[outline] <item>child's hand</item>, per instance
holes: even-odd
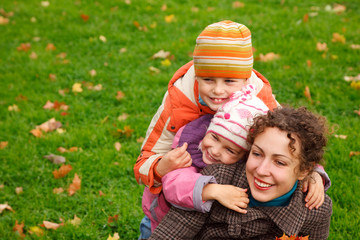
[[[216,200],[224,206],[237,212],[245,214],[247,211],[246,209],[248,205],[249,199],[247,193],[246,194],[247,189],[244,189],[231,185],[211,184],[207,184],[203,190],[203,201],[212,200],[210,199]]]
[[[308,178],[304,179],[302,191],[304,192],[308,191],[308,193],[305,199],[306,203],[305,206],[310,210],[314,208],[314,207],[317,209],[323,204],[325,196],[323,183],[322,178],[319,173],[315,172],[313,172]]]
[[[192,162],[192,160],[190,155],[186,150],[188,145],[189,144],[185,143],[180,147],[176,148],[172,150],[163,156],[163,158],[159,161],[156,171],[162,176],[166,175],[169,172],[179,168],[182,168],[191,166]]]

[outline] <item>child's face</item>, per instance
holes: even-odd
[[[265,131],[258,135],[255,139],[250,152],[246,165],[246,173],[252,196],[258,201],[265,202],[272,200],[285,194],[291,190],[297,180],[302,180],[307,174],[307,172],[301,174],[299,171],[300,160],[298,158],[300,146],[298,138],[293,136],[296,140],[294,146],[296,150],[292,153],[289,148],[289,139],[286,132],[282,131],[277,128],[266,128]]]
[[[203,155],[203,162],[207,164],[218,164],[216,163],[232,164],[240,160],[245,154],[245,150],[244,150],[232,142],[212,132],[208,132],[205,136],[201,143],[201,148]]]
[[[242,89],[245,84],[247,79],[230,78],[206,77],[197,77],[198,85],[199,89],[199,93],[201,97],[208,107],[214,111],[217,111],[218,108],[228,101],[231,94]]]

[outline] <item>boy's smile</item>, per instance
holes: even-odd
[[[221,106],[228,101],[231,94],[242,89],[245,84],[247,79],[230,78],[208,77],[197,77],[199,92],[201,98],[211,110],[215,111]]]

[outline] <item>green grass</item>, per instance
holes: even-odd
[[[333,213],[330,231],[330,239],[360,239],[358,228],[360,224],[360,156],[349,157],[350,151],[360,151],[360,118],[354,111],[360,108],[360,92],[343,80],[343,76],[354,76],[360,73],[359,50],[350,49],[350,44],[360,44],[360,6],[358,1],[341,1],[347,8],[345,12],[339,15],[325,10],[326,5],[332,5],[333,1],[244,1],[245,8],[232,8],[233,1],[212,1],[208,0],[174,1],[132,0],[130,5],[122,1],[88,1],[52,0],[49,7],[41,7],[41,1],[9,1],[1,0],[0,6],[6,13],[13,12],[9,24],[0,26],[0,141],[7,141],[9,145],[0,151],[0,204],[7,202],[16,212],[4,211],[0,216],[1,239],[13,239],[17,236],[12,230],[16,221],[25,223],[26,239],[105,239],[117,231],[122,239],[136,239],[139,233],[138,227],[142,217],[141,200],[143,187],[136,183],[132,170],[141,146],[136,140],[145,135],[148,124],[160,103],[170,77],[181,66],[190,60],[196,37],[207,24],[227,19],[246,24],[252,32],[253,45],[257,50],[255,54],[274,52],[280,55],[280,59],[269,62],[255,61],[254,67],[269,79],[279,102],[295,106],[306,106],[313,111],[326,116],[335,134],[348,135],[345,140],[330,136],[326,156],[326,169],[333,183],[328,193],[333,201]],[[51,153],[65,156],[74,169],[63,179],[54,179],[52,171],[59,168],[42,157]],[[66,222],[73,219],[75,215],[81,219],[80,227],[68,224],[55,230],[46,230],[41,238],[29,233],[30,227],[38,226],[45,220],[59,223],[61,217]],[[66,132],[61,135],[55,131],[37,139],[28,132],[53,117],[61,122]],[[64,102],[70,107],[67,116],[62,116],[59,111],[41,109],[47,100]],[[70,90],[74,83],[84,81],[103,85],[102,91],[90,91],[85,86],[83,92],[75,94]],[[170,67],[161,66],[161,59],[151,59],[152,55],[162,49],[175,56]],[[76,173],[82,178],[81,190],[71,197],[67,195],[66,190]],[[134,131],[130,137],[118,136],[115,132],[128,124]],[[316,42],[326,42],[329,50],[324,58],[316,49]],[[75,146],[82,148],[82,152],[60,153],[55,149],[61,146],[68,148]],[[344,35],[347,43],[333,43],[331,39],[334,31]],[[314,103],[310,103],[303,94],[305,86],[309,86]],[[21,43],[31,43],[31,49],[27,52],[16,50]],[[303,15],[316,11],[318,16],[310,17],[308,22],[303,22]],[[68,64],[62,64],[62,59],[56,56],[63,52],[67,53]],[[108,216],[119,215],[116,223],[108,224]],[[20,108],[20,112],[10,112],[7,107],[14,104]],[[124,122],[116,120],[123,112],[130,115]],[[175,22],[166,23],[164,17],[175,14]],[[52,189],[63,186],[65,193],[53,194]],[[45,50],[48,43],[53,43],[57,49],[51,52]],[[152,74],[149,70],[150,65],[160,69],[160,74]],[[115,98],[117,91],[122,91],[126,96],[120,101]],[[120,152],[115,151],[114,144],[117,140],[123,145]],[[134,20],[149,31],[140,31],[134,26]],[[23,187],[24,192],[18,196],[15,192],[15,187]],[[57,92],[67,87],[70,91],[63,96]],[[80,14],[91,16],[86,23],[81,19]],[[98,74],[92,77],[88,72],[94,68]],[[33,59],[28,57],[34,51],[39,58]],[[108,40],[104,43],[98,39],[101,34]],[[56,80],[49,80],[49,74],[56,74]],[[312,66],[308,68],[306,60],[311,60]],[[167,5],[166,11],[160,10],[163,4]],[[107,195],[99,197],[99,189]],[[198,12],[192,11],[192,7],[198,7]],[[126,52],[120,53],[121,48],[127,48]],[[18,99],[20,94],[28,100]],[[156,28],[151,28],[151,23],[156,23]],[[311,10],[316,5],[320,10]]]

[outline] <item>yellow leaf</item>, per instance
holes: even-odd
[[[80,83],[74,83],[72,87],[72,92],[79,93],[77,92],[82,92],[83,91],[82,86],[82,84]]]
[[[120,238],[118,233],[114,233],[114,235],[113,236],[109,235],[110,236],[106,239],[109,240],[119,240]]]
[[[105,42],[107,41],[106,37],[102,35],[100,35],[99,38],[100,41]]]
[[[165,4],[163,4],[161,8],[162,11],[166,11],[167,9],[167,5]]]
[[[191,11],[195,13],[199,12],[199,8],[197,7],[193,7],[192,6]]]
[[[170,23],[174,21],[175,19],[175,15],[174,14],[170,14],[172,15],[165,16],[165,22]]]
[[[345,37],[344,36],[340,34],[335,32],[336,33],[333,33],[332,43],[333,42],[339,42],[344,44],[346,41]]]
[[[312,101],[310,90],[308,86],[306,86],[304,92],[305,97],[307,98],[309,102],[313,102],[313,99]]]
[[[142,143],[144,141],[144,137],[141,137],[136,140],[138,143]]]
[[[34,234],[38,236],[43,236],[44,232],[44,230],[37,226],[31,226],[33,227],[29,227],[29,232],[31,235]]]
[[[156,74],[160,73],[160,70],[159,69],[152,66],[150,66],[149,69],[151,73]]]
[[[77,215],[74,215],[74,219],[70,220],[70,223],[75,226],[76,226],[80,225],[81,221],[81,219],[76,216]]]
[[[171,65],[171,61],[168,59],[164,59],[166,60],[161,61],[161,65],[167,67]]]
[[[8,111],[10,111],[19,112],[20,110],[16,104],[14,104],[9,106],[8,107]]]
[[[47,7],[51,4],[50,3],[49,1],[42,1],[41,4],[41,6],[46,7]]]
[[[355,81],[351,82],[350,86],[355,89],[358,90],[360,90],[360,82],[356,82]]]
[[[123,53],[127,52],[127,48],[122,48],[118,51],[121,53]]]

